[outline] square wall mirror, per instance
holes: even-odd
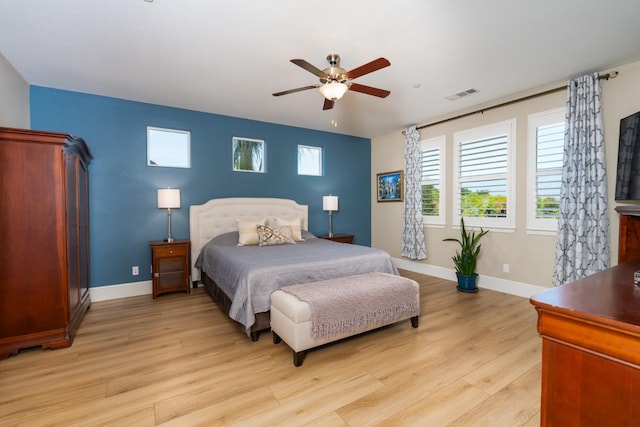
[[[190,131],[167,129],[147,126],[147,165],[157,167],[190,168]]]

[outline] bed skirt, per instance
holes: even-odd
[[[205,288],[212,298],[226,315],[228,316],[232,302],[226,294],[218,287],[214,281],[203,272],[201,272],[201,281],[204,285]],[[269,331],[270,327],[270,312],[255,313],[255,323],[251,326],[250,335],[252,341],[258,341],[261,332]],[[235,322],[244,330],[244,326],[240,323],[233,319],[231,319]]]

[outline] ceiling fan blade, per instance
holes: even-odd
[[[351,83],[350,90],[354,91],[383,98],[386,98],[390,93],[390,91],[377,88],[356,83]]]
[[[273,96],[279,96],[298,92],[311,89],[317,88],[319,85],[310,85],[308,86],[302,87],[284,91],[275,93],[273,93]]]
[[[389,61],[385,58],[382,57],[347,72],[347,79],[354,79],[363,75],[376,71],[380,69],[391,65]]]
[[[333,108],[334,106],[334,101],[329,99],[325,98],[323,108],[323,110],[328,110]]]
[[[316,67],[305,60],[303,59],[291,59],[290,61],[295,64],[304,69],[321,78],[325,77],[326,73]]]

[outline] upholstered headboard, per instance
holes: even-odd
[[[308,206],[299,204],[291,199],[266,198],[222,198],[210,200],[202,205],[190,205],[191,272],[193,281],[200,280],[200,272],[195,267],[196,260],[204,245],[218,235],[237,230],[237,218],[260,218],[273,219],[277,217],[302,217],[302,229],[308,230]]]

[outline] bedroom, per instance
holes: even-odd
[[[125,288],[133,290],[125,295],[150,292],[149,252],[148,241],[164,238],[166,214],[155,206],[155,189],[163,186],[182,187],[184,208],[174,211],[174,230],[176,237],[188,237],[188,204],[203,202],[213,197],[261,195],[292,198],[309,205],[311,230],[321,234],[327,231],[327,214],[321,210],[321,196],[332,192],[340,195],[340,210],[334,217],[334,230],[355,234],[358,243],[382,248],[399,259],[399,239],[401,224],[401,204],[378,204],[372,196],[372,183],[375,173],[403,169],[401,128],[385,134],[362,138],[173,108],[62,90],[42,85],[29,85],[3,62],[2,83],[18,96],[3,99],[0,119],[3,126],[28,127],[69,132],[83,136],[88,142],[96,158],[91,168],[92,282],[98,302],[100,290],[118,286],[115,296]],[[504,280],[504,286],[516,288],[521,284],[549,288],[552,268],[553,237],[532,235],[520,230],[514,235],[490,234],[480,265],[481,274]],[[150,124],[191,129],[193,135],[194,167],[189,171],[151,170],[145,166],[145,127]],[[629,61],[615,66],[620,73],[616,79],[603,83],[605,128],[615,130],[621,117],[640,110],[640,70],[637,62]],[[563,106],[564,94],[555,95],[423,131],[423,136],[428,137],[515,117],[520,123],[529,114]],[[269,173],[261,177],[233,174],[230,169],[231,137],[236,135],[266,139],[269,159]],[[311,145],[321,145],[325,150],[326,175],[322,179],[300,178],[298,185],[283,189],[295,169],[295,147],[301,142]],[[451,274],[450,253],[438,251],[441,239],[454,232],[449,222],[445,228],[428,227],[427,243],[430,259],[412,268],[435,276]],[[617,148],[615,139],[607,138],[608,166],[613,167]],[[612,259],[616,259],[617,235],[612,232]],[[617,230],[617,216],[611,210],[611,230]],[[131,266],[140,266],[140,276],[131,275]],[[288,67],[289,56],[282,57],[282,67]],[[522,246],[535,251],[535,257],[523,251]],[[503,263],[511,266],[510,273],[503,273]],[[521,163],[525,153],[524,148],[517,152]],[[15,113],[15,105],[23,105],[22,113]],[[208,182],[214,182],[216,190],[211,190]],[[200,180],[208,183],[202,186],[194,184]]]

